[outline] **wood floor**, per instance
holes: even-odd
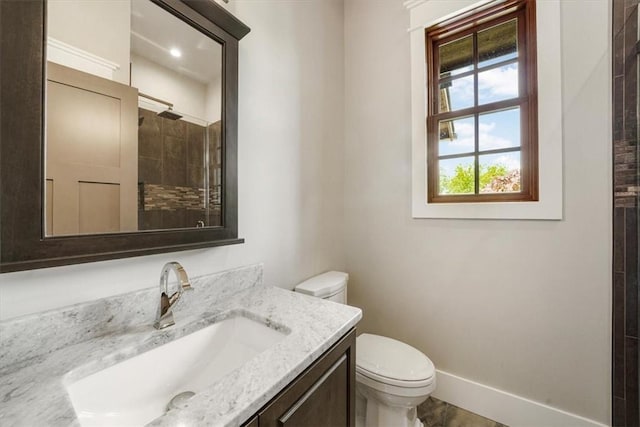
[[[425,427],[508,427],[504,425],[475,414],[430,396],[424,403],[418,406],[418,416],[423,423]]]

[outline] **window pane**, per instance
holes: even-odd
[[[514,19],[479,32],[478,33],[478,42],[479,68],[483,67],[501,62],[507,60],[517,58],[518,54],[517,37],[517,19]]]
[[[514,152],[479,156],[480,178],[480,193],[512,193],[521,191],[521,176],[520,151]]]
[[[440,83],[439,98],[439,112],[443,112],[454,111],[475,106],[474,105],[474,80],[473,75],[461,78],[455,79],[444,83]]]
[[[521,135],[520,130],[520,107],[511,109],[479,115],[479,150],[482,151],[500,149],[504,148],[517,147],[521,145],[520,139]]]
[[[474,194],[474,176],[475,172],[474,157],[459,158],[443,160],[439,160],[439,195],[449,194]]]
[[[474,130],[475,122],[475,117],[471,117],[439,121],[439,141],[438,152],[439,156],[465,153],[474,151],[475,143],[475,134]]]
[[[473,68],[473,39],[471,35],[440,45],[438,49],[439,55],[440,78],[447,77],[469,71]]]
[[[518,97],[518,63],[514,63],[478,73],[478,87],[479,105]]]

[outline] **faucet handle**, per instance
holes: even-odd
[[[162,296],[161,297],[161,304],[164,296],[165,298],[166,296],[166,300],[168,303],[168,307],[172,307],[178,300],[179,299],[182,292],[181,291],[177,291],[172,294],[173,295],[168,296],[163,292]]]
[[[172,302],[168,295],[164,292],[162,292],[160,298],[160,314],[163,315],[168,311],[172,304]]]
[[[173,315],[170,309],[175,301],[173,298],[177,293],[170,297],[163,291],[160,298],[160,305],[158,314],[154,327],[157,329],[163,329],[166,327],[174,325]]]

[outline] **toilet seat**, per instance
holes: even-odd
[[[436,386],[435,377],[428,383],[419,387],[394,385],[372,379],[365,375],[363,375],[361,371],[356,370],[356,382],[361,387],[368,387],[380,393],[391,396],[396,396],[404,399],[421,398],[423,400],[434,391]]]
[[[435,381],[435,369],[433,364],[426,355],[408,344],[386,337],[370,334],[361,334],[356,341],[356,372],[362,376],[374,382],[404,388],[430,388]]]
[[[434,381],[434,376],[420,380],[400,380],[392,378],[385,377],[377,374],[373,372],[367,370],[356,365],[356,373],[366,378],[371,381],[383,384],[390,385],[398,387],[407,388],[422,388],[429,387]]]

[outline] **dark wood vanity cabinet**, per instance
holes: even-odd
[[[307,370],[300,375],[244,425],[248,427],[296,427],[315,426],[338,427],[347,426],[351,427],[355,425],[355,329],[352,329],[337,343],[312,364]]]

